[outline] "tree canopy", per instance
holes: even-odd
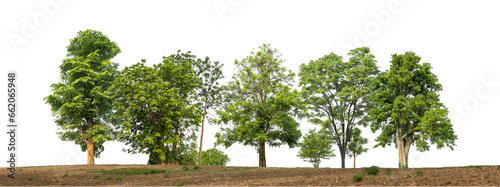
[[[59,128],[58,134],[62,141],[71,141],[80,146],[82,151],[87,151],[87,164],[94,164],[94,157],[99,157],[100,153],[104,150],[103,143],[112,139],[112,128],[108,125],[113,101],[108,94],[108,91],[114,78],[117,73],[118,64],[111,62],[110,59],[114,57],[120,52],[120,48],[105,35],[101,32],[92,30],[87,30],[83,31],[79,31],[77,36],[70,40],[70,44],[67,48],[67,57],[59,67],[61,71],[61,82],[51,85],[53,93],[43,99],[51,106],[55,121]]]
[[[259,51],[250,53],[252,54],[240,61],[236,60],[235,63],[237,70],[228,84],[228,101],[223,109],[216,111],[219,117],[216,121],[217,123],[231,125],[228,127],[222,127],[220,132],[216,134],[217,141],[216,145],[223,144],[226,148],[237,142],[257,148],[259,155],[259,167],[266,167],[265,146],[267,143],[270,147],[274,147],[286,144],[290,147],[296,146],[301,135],[299,124],[293,117],[299,114],[298,109],[300,109],[300,99],[297,91],[291,89],[294,73],[282,66],[283,61],[280,57],[279,52],[267,44],[265,44],[259,47]]]
[[[457,137],[454,133],[451,122],[448,117],[448,109],[440,101],[438,92],[442,90],[442,86],[438,81],[438,77],[431,72],[431,64],[427,63],[420,63],[421,58],[413,52],[407,52],[404,54],[393,54],[391,62],[390,70],[383,72],[377,77],[372,86],[374,90],[371,97],[374,102],[375,107],[368,112],[373,120],[371,127],[373,133],[381,129],[381,133],[377,138],[378,146],[384,147],[393,143],[397,145],[400,167],[408,167],[408,157],[410,146],[416,144],[417,150],[422,151],[429,150],[431,144],[436,144],[438,149],[447,146],[453,150]]]
[[[305,101],[312,113],[309,121],[315,124],[321,125],[330,135],[339,148],[341,159],[342,168],[345,168],[345,156],[347,152],[347,146],[352,136],[352,131],[354,127],[359,125],[366,126],[368,122],[366,113],[370,106],[368,99],[370,92],[368,87],[373,79],[379,72],[374,56],[370,53],[370,49],[366,47],[362,47],[351,50],[349,61],[343,62],[341,57],[333,53],[331,53],[317,60],[312,60],[307,64],[300,65],[300,82],[299,84],[302,88],[301,94]]]
[[[183,151],[192,149],[188,141],[192,141],[196,140],[195,132],[198,128],[201,117],[201,113],[199,109],[199,104],[193,101],[194,94],[194,90],[199,87],[199,80],[195,75],[192,65],[195,57],[189,53],[179,53],[164,58],[162,63],[149,67],[145,65],[146,60],[126,68],[117,77],[113,84],[113,89],[112,93],[115,100],[114,104],[117,133],[118,139],[131,147],[127,151],[130,153],[146,153],[150,155],[150,164],[165,164],[180,163]]]

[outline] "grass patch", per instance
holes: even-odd
[[[64,180],[68,175],[68,173],[65,174],[60,178]]]
[[[181,181],[175,186],[183,186],[185,184]]]
[[[423,171],[420,169],[416,169],[414,172],[415,175],[418,176],[422,177],[423,175]]]
[[[112,180],[112,179],[111,175],[110,177],[106,178],[106,180]]]
[[[411,178],[411,176],[408,172],[406,175],[406,178]]]
[[[98,170],[90,170],[87,172],[92,173],[113,174],[118,175],[122,175],[141,174],[150,174],[165,173],[165,170],[159,170],[144,168],[119,168],[121,169],[116,169],[106,170],[102,169]]]
[[[372,167],[364,168],[363,169],[363,174],[369,175],[373,175],[375,176],[380,172],[379,167],[375,166],[370,166]]]
[[[21,169],[18,171],[22,171],[22,169]]]
[[[391,168],[387,168],[384,173],[386,174],[384,175],[391,175],[392,173],[392,169]]]
[[[118,177],[114,179],[117,181],[122,181],[123,179],[123,177]]]
[[[34,176],[31,177],[27,180],[30,181],[34,179],[36,177]]]
[[[482,169],[482,166],[466,166],[464,167],[462,168],[471,168]]]
[[[361,182],[362,181],[364,176],[360,174],[354,174],[352,178],[353,182]]]
[[[99,177],[99,175],[97,175],[93,177],[95,178],[93,179],[98,179]]]
[[[165,173],[164,178],[169,178],[169,176],[170,175],[166,174]]]
[[[184,165],[182,169],[182,170],[187,171],[189,170],[189,167],[185,165]]]
[[[192,169],[197,170],[200,168],[199,164],[198,166],[194,166],[194,168]]]

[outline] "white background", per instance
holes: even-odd
[[[317,59],[331,52],[341,55],[347,60],[347,50],[361,46],[369,46],[381,70],[389,69],[390,54],[413,51],[422,57],[422,62],[430,62],[444,89],[441,93],[441,100],[450,110],[450,115],[458,138],[454,152],[447,148],[438,150],[433,146],[429,152],[419,153],[413,148],[410,152],[410,167],[433,167],[479,165],[500,165],[498,146],[500,90],[499,51],[500,35],[498,1],[406,1],[402,0],[382,1],[267,1],[263,0],[147,1],[77,1],[32,0],[28,1],[0,1],[0,65],[3,89],[6,93],[7,70],[18,71],[19,101],[18,109],[19,129],[19,166],[86,164],[86,155],[74,143],[61,141],[56,134],[57,129],[49,106],[42,99],[51,93],[50,85],[59,81],[59,67],[66,54],[66,47],[79,30],[91,29],[101,31],[120,46],[122,52],[112,60],[120,64],[119,70],[147,58],[149,65],[159,63],[162,57],[175,53],[179,49],[192,52],[199,57],[207,56],[224,64],[225,79],[220,82],[227,82],[233,74],[235,60],[249,55],[251,50],[267,42],[280,51],[286,67],[298,73],[300,64]],[[363,129],[363,135],[369,138],[369,152],[359,156],[357,166],[364,167],[375,165],[383,167],[397,167],[397,149],[393,147],[371,149],[379,132],[373,133],[368,129]],[[122,152],[123,143],[107,142],[100,158],[96,159],[96,164],[146,164],[148,157],[141,154],[133,155]],[[267,148],[267,165],[271,167],[313,167],[295,156],[299,148],[289,149],[286,145],[279,148]],[[230,156],[229,166],[258,166],[258,157],[254,148],[236,144],[227,149],[219,147]],[[209,124],[205,132],[204,149],[213,148],[214,134],[220,128]],[[6,94],[0,98],[0,120],[4,130],[7,120]],[[340,156],[321,162],[320,167],[340,168]],[[300,127],[303,133],[315,127],[303,119]],[[7,143],[0,147],[0,158],[7,159]],[[1,142],[7,142],[7,134],[3,130],[0,134]],[[346,166],[352,167],[352,159],[347,159]]]

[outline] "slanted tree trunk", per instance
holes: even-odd
[[[259,145],[259,167],[266,167],[266,163],[265,148],[265,142],[260,142]]]
[[[203,140],[204,128],[204,124],[207,112],[207,104],[205,104],[204,108],[204,112],[202,120],[202,124],[201,133],[200,141],[199,154],[199,164],[201,167],[202,163],[202,150]]]

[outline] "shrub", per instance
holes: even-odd
[[[411,176],[408,172],[406,175],[406,178],[411,178]]]
[[[372,175],[376,176],[380,171],[379,172],[379,167],[375,166],[370,166],[372,167],[364,168],[363,169],[363,173],[368,175]]]
[[[385,175],[391,175],[392,171],[392,169],[388,168],[385,170]]]
[[[414,172],[414,174],[417,176],[421,176],[419,177],[423,176],[423,171],[420,169],[416,169]]]
[[[230,160],[228,156],[224,152],[219,150],[215,148],[214,148],[203,151],[202,152],[202,165],[205,166],[225,166]]]
[[[354,174],[352,178],[353,182],[361,182],[363,179],[363,175],[359,174]]]
[[[185,184],[181,181],[175,186],[183,186]]]

